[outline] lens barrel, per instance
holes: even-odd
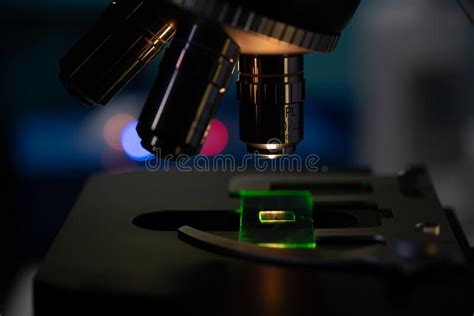
[[[173,37],[176,31],[174,22],[160,17],[167,16],[165,9],[161,10],[153,1],[133,0],[118,0],[113,2],[103,14],[95,26],[84,36],[77,43],[62,59],[60,63],[60,78],[63,84],[70,94],[86,105],[104,105],[114,96],[147,64],[152,60]]]
[[[303,107],[305,95],[305,81],[303,71],[303,55],[284,56],[278,55],[262,55],[258,56],[246,55],[241,55],[239,59],[239,78],[237,84],[237,96],[240,103],[240,139],[247,144],[248,152],[265,156],[277,156],[295,153],[296,145],[303,139]]]
[[[210,122],[232,78],[233,72],[239,56],[239,48],[236,43],[231,40],[220,26],[201,21],[197,22],[191,20],[179,25],[176,35],[171,45],[167,50],[161,63],[157,79],[140,116],[137,130],[143,147],[153,153],[165,157],[175,158],[181,154],[192,155],[198,154],[206,137]]]

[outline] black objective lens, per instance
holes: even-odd
[[[274,55],[257,56],[241,55],[239,59],[239,78],[237,84],[237,95],[240,102],[240,139],[246,143],[249,152],[270,157],[294,153],[297,145],[303,138],[303,106],[305,94],[305,83],[303,71],[303,55],[286,56]]]
[[[104,105],[115,95],[147,64],[152,60],[173,37],[175,33],[175,27],[172,21],[161,18],[162,14],[166,14],[151,1],[135,0],[116,0],[109,6],[93,29],[88,32],[68,53],[60,62],[60,78],[69,93],[87,105],[99,104]]]
[[[210,121],[230,82],[239,54],[239,48],[227,35],[220,26],[204,22],[187,21],[180,24],[174,40],[166,52],[160,66],[158,77],[141,114],[137,128],[138,133],[142,140],[141,145],[149,151],[162,157],[175,158],[181,154],[194,155],[199,153],[207,133]]]

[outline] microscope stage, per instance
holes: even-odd
[[[111,175],[100,175],[90,179],[41,266],[35,279],[34,298],[36,315],[66,315],[103,314],[136,315],[154,313],[224,315],[401,315],[417,313],[443,316],[449,311],[468,308],[470,282],[466,267],[465,239],[453,213],[442,209],[425,170],[413,169],[401,175],[380,177],[365,173],[329,174],[270,174],[192,173],[179,172],[155,173],[143,171]],[[240,200],[236,194],[242,190],[299,191],[311,192],[314,201],[313,214],[316,247],[312,249],[276,249],[239,242]]]

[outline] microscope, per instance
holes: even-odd
[[[415,166],[391,176],[377,176],[366,170],[327,173],[289,172],[205,173],[172,171],[153,173],[145,171],[95,176],[89,180],[36,275],[34,285],[35,315],[74,315],[97,314],[139,315],[156,314],[257,315],[471,315],[473,294],[471,250],[454,212],[441,206],[426,168]],[[280,159],[296,153],[304,134],[303,124],[305,88],[303,55],[312,52],[329,53],[336,49],[339,38],[358,8],[361,0],[286,0],[264,1],[230,0],[114,0],[97,23],[61,60],[60,79],[69,93],[87,106],[105,105],[144,67],[166,48],[157,77],[140,116],[137,129],[143,147],[160,159],[164,157],[174,160],[199,153],[209,131],[210,122],[237,69],[237,97],[239,104],[240,140],[246,144],[248,152],[263,158]],[[469,17],[474,21],[474,0],[459,0]]]

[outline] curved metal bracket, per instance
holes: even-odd
[[[298,249],[282,249],[261,247],[255,244],[240,242],[198,230],[188,226],[184,226],[178,229],[178,238],[183,241],[193,246],[212,252],[223,255],[254,261],[279,265],[323,267],[326,268],[344,268],[349,266],[352,268],[356,267],[365,268],[369,267],[373,269],[379,266],[377,261],[372,258],[364,256],[358,251],[350,251],[337,254],[335,253],[329,258],[316,250]]]

